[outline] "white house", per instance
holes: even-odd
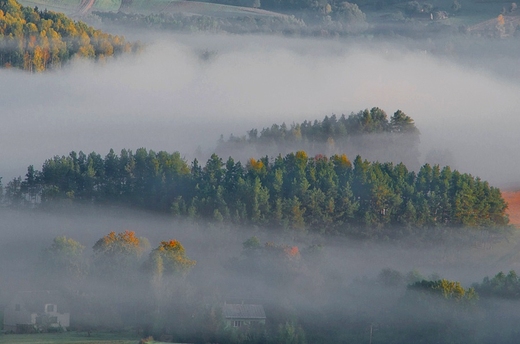
[[[28,332],[56,330],[66,330],[70,325],[70,311],[64,297],[57,291],[25,291],[17,293],[4,310],[4,330],[10,332]]]

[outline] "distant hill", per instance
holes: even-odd
[[[200,15],[223,18],[240,16],[267,17],[287,17],[282,14],[250,7],[234,6],[210,3],[193,1],[159,0],[72,0],[68,1],[64,0],[23,0],[20,2],[27,6],[63,12],[70,15],[81,15],[90,11],[107,12],[120,12],[130,14],[145,14],[143,15],[166,13],[181,13],[195,15]]]

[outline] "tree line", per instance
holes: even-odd
[[[75,22],[63,14],[45,10],[41,11],[35,8],[21,6],[16,0],[0,0],[0,66],[7,67],[13,67],[33,72],[41,72],[47,69],[53,69],[61,67],[65,62],[77,57],[99,59],[103,59],[138,49],[138,45],[127,42],[123,37],[111,35],[95,29],[82,22]]]
[[[133,277],[131,273],[136,270],[154,277],[155,281],[162,280],[163,276],[171,276],[175,275],[179,278],[197,263],[186,257],[185,250],[182,244],[176,240],[162,241],[159,246],[149,252],[148,258],[142,256],[151,248],[148,239],[136,236],[135,232],[127,230],[119,233],[111,232],[99,239],[92,247],[93,254],[89,264],[84,255],[85,246],[71,238],[59,236],[54,239],[51,245],[42,252],[41,263],[46,273],[50,273],[53,278],[58,275],[72,279],[81,279],[90,274],[106,280],[122,283]]]
[[[305,121],[301,123],[294,123],[288,126],[284,123],[272,125],[261,130],[253,128],[246,135],[238,136],[231,134],[227,141],[221,136],[215,151],[218,155],[229,154],[236,158],[240,158],[245,154],[251,154],[247,157],[267,154],[272,155],[285,154],[299,150],[303,150],[312,155],[323,153],[330,155],[342,153],[352,156],[360,155],[370,160],[401,162],[414,169],[419,168],[419,153],[420,133],[415,124],[413,119],[402,111],[398,110],[389,118],[383,109],[375,108],[362,110],[357,113],[352,113],[348,116],[342,115],[338,119],[337,115],[325,116],[323,120]]]
[[[507,225],[506,204],[499,190],[477,177],[445,167],[424,165],[417,172],[409,171],[404,164],[370,162],[357,156],[353,163],[344,155],[310,157],[303,151],[275,157],[251,158],[244,164],[230,157],[225,161],[214,153],[203,166],[195,159],[189,166],[179,153],[157,152],[141,148],[133,152],[124,148],[118,156],[112,149],[105,157],[93,152],[89,154],[72,152],[67,156],[57,156],[46,160],[40,172],[30,165],[24,179],[17,177],[5,185],[4,204],[8,206],[45,206],[54,201],[78,202],[92,204],[119,204],[171,214],[176,217],[189,218],[196,221],[224,222],[240,225],[287,229],[302,232],[332,233],[365,237],[394,237],[419,229],[439,227],[494,227]]]

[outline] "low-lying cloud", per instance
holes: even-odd
[[[13,177],[24,174],[27,166],[33,163],[38,170],[45,159],[73,151],[95,151],[103,155],[111,148],[115,149],[144,147],[156,150],[179,151],[189,159],[199,145],[205,150],[212,148],[221,133],[226,138],[232,133],[240,136],[253,127],[261,128],[276,123],[320,119],[333,113],[339,115],[377,106],[391,114],[399,108],[413,118],[421,132],[421,150],[424,158],[430,150],[451,150],[455,159],[457,168],[490,181],[493,185],[512,187],[518,184],[517,170],[520,153],[516,147],[520,118],[516,113],[520,106],[520,84],[512,78],[500,78],[490,69],[469,67],[418,49],[409,49],[399,44],[371,42],[340,41],[248,36],[210,36],[166,35],[153,38],[143,53],[100,64],[77,62],[58,71],[35,75],[12,70],[0,70],[0,99],[2,103],[0,137],[2,149],[0,171],[4,184]],[[505,64],[515,61],[512,57],[500,60]],[[208,59],[200,58],[205,51]]]

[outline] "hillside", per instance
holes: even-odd
[[[242,16],[255,17],[286,17],[285,15],[255,8],[191,1],[160,0],[156,1],[142,0],[73,0],[69,1],[57,0],[23,0],[20,2],[26,6],[33,7],[45,8],[49,10],[59,11],[71,15],[83,15],[90,11],[109,12],[120,12],[128,14],[142,14],[147,15],[152,14],[167,13],[171,14],[178,13],[183,13],[189,15],[199,15],[222,18]]]
[[[508,208],[506,212],[509,216],[510,223],[520,228],[520,190],[516,191],[503,191],[502,196],[508,204]]]
[[[485,37],[498,37],[503,38],[511,36],[515,34],[517,28],[520,24],[520,16],[516,15],[508,14],[510,15],[500,15],[495,18],[490,19],[470,27],[468,29],[471,34],[477,35]]]

